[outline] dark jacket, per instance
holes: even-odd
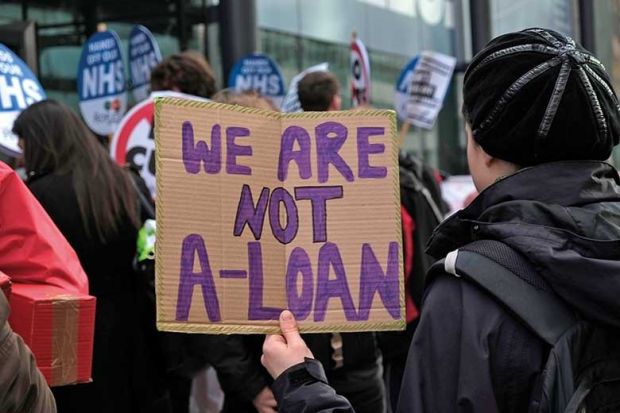
[[[419,310],[424,291],[425,279],[425,274],[435,260],[423,252],[424,248],[434,230],[440,223],[448,210],[442,198],[438,173],[413,155],[401,150],[399,157],[399,171],[401,204],[412,220],[412,228],[407,228],[403,218],[403,249],[406,250],[408,241],[405,237],[410,236],[412,258],[407,262],[408,255],[407,251],[403,251],[404,265],[406,279],[405,284],[407,298],[411,300],[415,309]],[[417,317],[410,319],[408,314],[408,323],[405,331],[382,332],[378,334],[379,342],[384,362],[404,363],[410,343],[418,321]]]
[[[56,407],[53,396],[42,375],[36,366],[35,360],[29,349],[18,335],[12,331],[7,321],[9,314],[9,306],[4,294],[0,290],[0,412],[7,413],[56,413]]]
[[[252,403],[253,399],[266,387],[270,385],[272,380],[260,362],[263,336],[249,335],[245,336],[241,335],[219,336],[212,336],[212,341],[209,350],[213,365],[216,370],[220,384],[226,395],[222,413],[248,413],[256,411]]]
[[[220,385],[225,395],[222,413],[252,413],[256,412],[252,402],[259,393],[272,382],[271,378],[260,362],[262,343],[265,337],[258,335],[202,335],[173,333],[163,333],[167,335],[165,343],[166,358],[175,374],[187,377],[191,377],[210,363],[216,371]]]
[[[53,388],[59,411],[64,413],[83,412],[85,408],[90,412],[158,412],[161,395],[159,384],[155,382],[160,376],[156,371],[158,364],[152,360],[145,338],[143,317],[146,306],[146,297],[132,268],[132,263],[136,249],[137,230],[128,219],[124,218],[121,229],[115,238],[106,243],[101,242],[97,237],[88,235],[79,214],[77,199],[71,175],[46,174],[35,176],[29,180],[28,186],[76,252],[89,279],[90,293],[97,298],[92,377],[93,383]]]
[[[273,382],[260,363],[263,336],[221,335],[206,335],[200,340],[192,340],[191,345],[185,347],[185,360],[196,360],[196,365],[202,365],[202,362],[211,364],[217,372],[225,397],[223,413],[252,413],[256,411],[251,402],[261,390]],[[362,384],[350,375],[352,371],[364,370],[378,373],[377,359],[378,355],[375,340],[371,333],[343,333],[344,367],[337,369],[333,369],[332,352],[330,341],[332,334],[311,334],[303,336],[316,358],[322,362],[328,372],[329,380],[337,386],[339,391],[345,392],[348,384],[365,391],[365,386],[373,388],[372,392],[377,393],[376,386],[379,379],[378,374],[375,381],[366,379]],[[356,394],[348,394],[354,401]],[[345,382],[341,387],[337,384]],[[197,360],[202,357],[202,361]]]
[[[615,328],[620,327],[620,226],[620,178],[617,171],[605,162],[575,161],[544,164],[522,170],[488,188],[468,207],[445,221],[434,233],[427,251],[437,259],[477,239],[494,239],[503,242],[527,257],[558,296],[585,318]],[[460,279],[447,275],[437,277],[427,288],[421,318],[411,346],[399,404],[398,412],[526,412],[530,395],[538,380],[549,350],[544,342],[535,336],[493,299],[476,286]],[[274,389],[306,386],[310,382],[317,388],[321,382],[314,380],[292,386],[275,382]],[[301,401],[286,399],[294,392],[276,393],[278,400],[288,400],[291,406]],[[290,375],[277,379],[283,381],[292,380]],[[304,400],[313,398],[308,392],[304,392]]]
[[[325,370],[328,381],[338,394],[346,397],[358,413],[382,413],[385,408],[385,390],[379,363],[379,352],[374,333],[368,332],[354,332],[352,333],[340,333],[338,337],[330,333],[326,334],[309,334],[302,336],[316,359],[321,362]],[[342,343],[342,366],[338,367],[333,358],[339,358],[338,350],[333,349],[339,345],[335,343],[340,339]]]
[[[347,399],[337,394],[335,390],[327,384],[325,372],[321,363],[313,359],[306,359],[304,363],[293,366],[281,374],[271,386],[278,403],[278,411],[284,413],[312,413],[316,412],[327,413],[340,413],[353,412],[353,409]]]
[[[340,374],[340,371],[345,372],[352,370],[359,369],[371,368],[377,364],[378,352],[376,341],[372,333],[341,333],[342,341],[343,365],[341,368],[335,369],[335,364],[332,358],[333,352],[331,342],[332,334],[305,334],[303,337],[308,346],[313,353],[314,357],[322,363],[329,379],[335,374]]]

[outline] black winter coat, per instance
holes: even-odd
[[[503,242],[526,256],[558,295],[584,318],[609,326],[620,327],[620,221],[620,177],[613,167],[603,162],[576,161],[551,163],[524,169],[486,189],[470,206],[448,219],[435,232],[427,250],[436,259],[477,239],[494,239]],[[461,279],[446,275],[437,278],[427,288],[420,321],[411,346],[398,409],[398,413],[433,412],[525,412],[549,351],[545,343],[514,318],[496,301],[476,286]],[[320,375],[299,364],[277,379],[273,387],[282,411],[309,412],[351,412],[342,398],[336,397],[322,381]]]
[[[145,342],[144,314],[147,308],[146,296],[132,268],[132,263],[136,250],[137,230],[127,218],[117,236],[107,243],[103,243],[96,237],[88,235],[81,219],[71,175],[44,174],[31,177],[28,186],[74,249],[89,280],[89,293],[97,297],[92,378],[93,383],[53,388],[59,412],[67,413],[76,412],[103,413],[166,412],[167,401],[162,400],[161,383],[156,381],[163,376],[157,370],[159,363],[152,359],[149,344]]]
[[[263,336],[257,335],[202,335],[175,333],[159,333],[168,335],[164,345],[166,354],[165,358],[175,374],[187,377],[191,377],[210,363],[217,372],[218,379],[225,396],[222,413],[256,413],[252,401],[263,389],[271,384],[271,378],[260,362]]]
[[[204,335],[199,337],[191,334],[183,347],[185,354],[180,357],[186,360],[185,364],[201,366],[208,363],[214,366],[225,395],[223,413],[253,413],[257,411],[251,403],[261,390],[272,383],[271,378],[259,362],[264,338],[260,336],[227,335]],[[330,377],[330,381],[336,379],[338,375],[347,377],[347,374],[353,370],[378,370],[377,359],[379,353],[372,333],[343,333],[344,367],[333,370],[331,355],[330,334],[311,334],[303,336],[313,353],[326,367]],[[373,381],[363,383],[351,383],[361,388],[373,386]]]

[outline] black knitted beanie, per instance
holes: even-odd
[[[524,167],[559,160],[605,160],[610,156],[613,146],[618,144],[620,133],[620,107],[609,77],[600,61],[569,37],[550,30],[534,28],[500,36],[491,41],[472,61],[465,74],[463,90],[464,99],[463,113],[473,132],[474,139],[490,155]]]

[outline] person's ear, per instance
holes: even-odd
[[[473,137],[473,132],[472,134],[471,127],[466,123],[466,132],[468,136],[468,145],[473,145],[473,150],[479,154],[478,159],[481,160],[486,168],[490,168],[496,163],[497,159],[490,155],[477,143]]]
[[[497,164],[498,159],[490,155],[480,147],[479,148],[482,155],[482,159],[484,163],[484,164],[487,168],[491,168],[496,162]]]
[[[333,96],[333,97],[328,110],[333,111],[337,111],[341,110],[342,102],[340,94],[337,94]]]

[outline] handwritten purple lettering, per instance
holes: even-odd
[[[235,139],[239,137],[249,137],[250,133],[249,129],[242,127],[230,127],[226,129],[226,170],[228,174],[247,175],[251,175],[251,168],[247,166],[237,164],[236,156],[252,156],[252,147],[239,145],[235,143]]]
[[[236,215],[233,234],[237,237],[240,237],[246,224],[248,225],[253,234],[255,239],[258,240],[261,238],[264,221],[264,219],[269,197],[269,188],[263,188],[256,206],[254,204],[250,185],[244,184],[242,188],[241,194]]]
[[[384,128],[380,127],[359,127],[357,130],[358,167],[358,178],[373,178],[378,179],[387,177],[387,168],[383,166],[371,166],[369,162],[369,154],[380,154],[385,152],[385,144],[379,143],[369,144],[369,137],[371,136],[384,135]]]
[[[221,168],[221,129],[219,124],[213,125],[211,133],[211,150],[205,141],[194,142],[194,132],[191,122],[185,121],[182,125],[182,156],[185,169],[189,174],[198,174],[200,171],[201,163],[204,163],[204,171],[210,174],[215,174],[220,172]]]
[[[260,242],[248,242],[248,249],[249,275],[249,297],[248,320],[277,320],[282,309],[281,308],[267,307],[263,305],[263,292],[264,282],[263,277],[262,254]]]
[[[215,322],[221,320],[219,304],[212,273],[205,244],[203,239],[200,235],[194,234],[190,234],[183,240],[180,267],[180,278],[177,301],[176,318],[177,321],[188,321],[189,313],[194,288],[197,284],[201,286],[203,301],[209,320]],[[200,266],[200,271],[196,273],[193,271],[194,265],[194,260],[197,255]]]
[[[256,240],[261,240],[267,204],[269,208],[269,219],[272,233],[277,240],[283,244],[287,244],[293,241],[297,236],[299,225],[298,209],[295,200],[311,200],[313,230],[313,242],[318,243],[327,241],[327,200],[343,198],[343,186],[318,186],[298,187],[294,188],[295,199],[291,195],[287,190],[281,187],[275,188],[269,195],[269,188],[263,188],[258,201],[254,204],[251,187],[245,183],[242,188],[235,219],[233,235],[240,237],[246,225],[250,228]],[[281,211],[283,205],[284,211],[285,225],[281,221]]]
[[[296,247],[291,252],[288,263],[286,273],[286,286],[288,306],[289,310],[293,313],[298,320],[305,320],[311,312],[313,299],[313,274],[310,259],[306,251],[300,247]],[[297,281],[299,276],[301,276],[302,282],[301,294],[298,294]]]
[[[289,165],[291,161],[296,161],[301,179],[308,179],[312,176],[311,167],[311,148],[310,137],[308,133],[304,128],[297,126],[289,126],[283,133],[281,139],[280,152],[278,166],[278,179],[282,182],[287,179]],[[301,148],[297,151],[293,150],[295,143]]]
[[[314,321],[324,321],[328,302],[332,298],[340,298],[345,315],[347,321],[356,321],[358,318],[349,289],[344,266],[338,247],[333,243],[327,242],[320,248],[319,253],[317,281],[316,301],[314,315]],[[329,279],[331,267],[335,275],[335,279]]]
[[[360,282],[359,318],[364,320],[368,320],[370,310],[375,293],[378,292],[384,306],[393,319],[400,319],[399,272],[399,245],[395,242],[390,242],[386,270],[384,273],[370,245],[365,242],[362,246],[362,256]]]
[[[316,243],[327,241],[327,200],[341,198],[343,197],[343,190],[342,186],[327,186],[323,187],[295,187],[295,200],[310,200],[312,209],[313,235],[313,242]]]
[[[347,322],[370,320],[374,302],[379,303],[395,321],[401,318],[400,287],[400,266],[401,252],[397,241],[373,243],[372,238],[349,240],[359,245],[359,254],[351,254],[349,244],[342,253],[329,230],[328,207],[339,215],[343,213],[341,201],[333,201],[345,198],[344,187],[356,179],[386,179],[389,169],[378,161],[386,158],[386,127],[362,126],[349,129],[344,124],[334,121],[322,121],[313,130],[295,125],[287,127],[279,138],[280,147],[278,155],[276,177],[265,175],[273,170],[253,163],[255,176],[251,178],[237,178],[221,181],[220,186],[242,181],[232,233],[234,237],[242,237],[247,227],[252,234],[243,239],[242,249],[247,248],[247,269],[244,260],[213,258],[222,268],[211,268],[206,242],[200,234],[191,233],[182,240],[176,312],[176,321],[188,321],[195,287],[199,285],[206,315],[210,322],[223,322],[215,282],[248,290],[247,318],[255,321],[276,320],[284,306],[288,307],[299,320],[311,320],[319,323],[331,318],[333,309],[341,308]],[[251,127],[210,125],[210,138],[196,139],[191,121],[183,121],[181,129],[183,167],[191,175],[202,173],[252,176],[253,171],[247,159],[253,155]],[[290,244],[299,237],[310,238],[309,226],[301,224],[303,219],[312,219],[312,242],[321,244],[319,249],[292,245],[284,250],[286,264],[284,274],[267,274],[284,278],[286,296],[279,295],[277,303],[271,302],[273,294],[264,294],[275,288],[264,274],[261,241],[267,218],[273,236],[280,244]],[[295,183],[313,178],[316,185],[295,186],[282,184],[274,187],[260,185],[261,177],[271,178],[271,183],[295,179]],[[227,193],[222,199],[223,215],[207,219],[219,219],[235,212],[230,206]],[[300,210],[298,203],[310,201],[311,216],[302,216],[308,209],[305,203]],[[360,294],[353,299],[349,277],[356,280],[354,292]],[[259,147],[261,155],[272,147]],[[359,269],[359,273],[351,274],[352,268]],[[220,277],[214,281],[213,270]],[[246,254],[235,249],[234,254]],[[343,258],[359,262],[344,262]],[[310,239],[301,239],[309,245]],[[215,192],[212,196],[223,196]],[[212,180],[219,177],[205,177]]]
[[[269,210],[270,224],[274,237],[283,244],[287,244],[294,240],[298,231],[298,211],[294,199],[286,189],[280,187],[273,190],[270,200]],[[280,221],[280,205],[283,204],[285,208],[286,223],[283,227]]]
[[[326,122],[319,125],[315,128],[316,136],[317,158],[318,182],[323,183],[327,182],[329,178],[329,165],[332,164],[345,179],[350,182],[354,180],[353,173],[345,161],[338,153],[346,141],[348,133],[347,128],[342,124],[335,122]]]

